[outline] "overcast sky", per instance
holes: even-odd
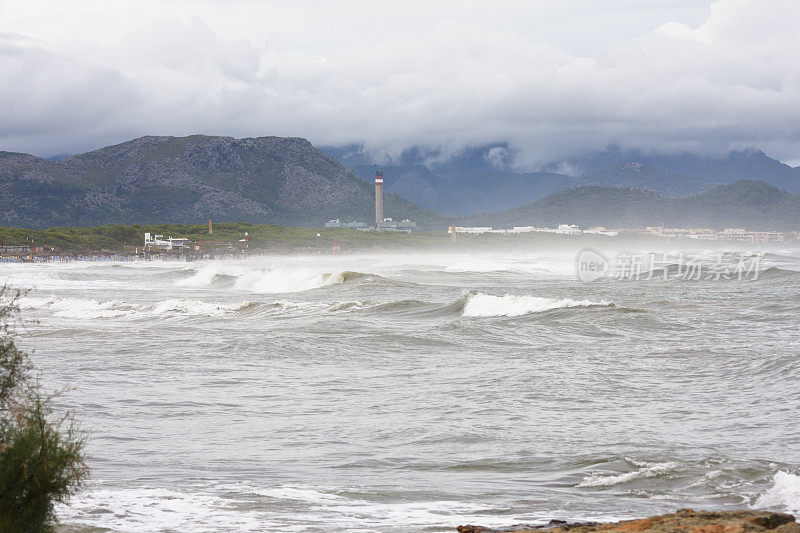
[[[739,147],[757,147],[786,162],[800,161],[800,0],[651,0],[389,1],[121,0],[83,1],[0,0],[0,149],[46,155],[81,152],[143,135],[184,135],[198,133],[239,136],[302,136],[319,145],[365,143],[369,150],[395,152],[416,144],[455,150],[468,145],[506,142],[519,153],[518,164],[530,166],[615,144],[630,148],[718,152]]]

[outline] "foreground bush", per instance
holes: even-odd
[[[32,366],[29,356],[15,345],[10,325],[16,317],[19,293],[0,287],[0,532],[23,531],[46,531],[53,518],[54,503],[64,501],[76,490],[88,472],[83,459],[84,440],[77,432],[73,421],[68,414],[61,418],[54,418],[51,406],[53,397],[44,395],[38,383],[32,376]]]

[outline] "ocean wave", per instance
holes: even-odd
[[[37,309],[41,308],[46,307],[52,304],[58,298],[46,297],[22,297],[18,299],[17,303],[20,309],[24,310],[29,309]]]
[[[361,491],[350,493],[346,491],[287,486],[261,487],[246,483],[217,484],[179,489],[154,487],[116,488],[95,483],[70,499],[69,504],[56,504],[56,514],[60,523],[70,528],[79,527],[104,528],[109,530],[147,532],[168,531],[251,531],[364,530],[366,522],[368,530],[420,530],[430,528],[452,529],[457,523],[478,522],[493,527],[506,527],[512,523],[546,523],[543,519],[533,514],[498,515],[490,504],[442,499],[415,501],[391,501],[369,497]]]
[[[307,268],[298,268],[296,269],[263,269],[246,272],[236,280],[234,287],[238,289],[263,293],[284,293],[301,292],[326,286],[344,282],[344,277],[342,273],[338,272],[325,273],[315,269]]]
[[[213,316],[248,310],[260,306],[260,303],[247,301],[242,302],[224,303],[209,302],[195,299],[171,299],[159,302],[153,305],[145,305],[128,303],[114,300],[102,302],[97,300],[91,299],[47,297],[24,297],[19,300],[20,310],[45,310],[50,312],[53,317],[74,319],[143,318],[177,316]]]
[[[593,473],[586,476],[578,483],[577,487],[607,487],[627,483],[635,480],[660,477],[669,473],[678,467],[677,463],[673,462],[652,463],[625,458],[627,462],[640,468],[634,471],[616,474],[610,474],[606,472],[600,473]]]
[[[598,301],[548,298],[533,296],[519,296],[511,295],[497,296],[478,293],[470,293],[466,298],[462,314],[467,317],[520,316],[533,313],[537,313],[555,309],[571,307],[613,306],[613,302],[605,301]]]
[[[53,316],[60,318],[83,319],[110,318],[120,317],[129,313],[133,307],[122,302],[114,301],[100,302],[93,299],[67,298],[58,298],[24,297],[18,301],[21,310],[28,310],[45,309],[51,311]]]
[[[211,263],[202,268],[198,269],[189,268],[178,271],[182,274],[189,274],[189,276],[175,281],[175,285],[179,287],[205,287],[211,285],[222,276],[231,275],[225,272],[227,266],[223,263]]]
[[[369,304],[365,302],[359,301],[348,301],[344,302],[335,302],[331,303],[328,309],[331,312],[340,312],[356,310],[362,309],[369,306]]]
[[[271,302],[263,302],[248,300],[226,301],[210,301],[199,299],[172,298],[151,304],[137,304],[118,301],[100,301],[89,299],[46,297],[25,297],[18,300],[21,310],[36,310],[49,312],[51,317],[78,319],[103,319],[112,318],[138,320],[157,318],[167,318],[217,316],[245,313],[262,313],[267,315],[282,316],[328,312],[334,313],[360,310],[372,304],[357,300],[327,302],[323,301],[303,302],[284,300],[275,300]]]
[[[258,521],[251,514],[238,512],[224,496],[200,492],[187,492],[161,488],[131,488],[127,489],[102,489],[86,490],[71,498],[69,505],[59,503],[55,508],[60,521],[71,525],[119,531],[129,531],[152,532],[168,530],[213,530],[218,531],[235,529],[241,531],[258,531],[276,524],[264,520]]]
[[[422,311],[435,307],[436,310],[441,309],[436,304],[414,299],[403,299],[401,300],[396,300],[376,305],[370,308],[370,312],[391,315],[403,316],[410,315],[418,315]],[[459,305],[463,308],[463,302]]]
[[[795,514],[800,513],[800,476],[788,472],[780,471],[773,476],[774,484],[768,491],[759,497],[755,503],[755,507],[760,508],[766,508],[781,507]]]
[[[765,269],[758,272],[758,279],[770,279],[790,277],[795,277],[800,275],[800,271],[796,270],[780,268],[781,267],[770,267]],[[748,278],[752,278],[752,275],[749,275]]]
[[[217,316],[252,309],[260,305],[258,302],[254,302],[216,303],[193,299],[170,299],[158,303],[147,310],[147,314],[154,316]]]
[[[371,281],[382,280],[381,276],[365,273],[345,270],[339,271],[324,271],[317,268],[302,267],[296,268],[253,268],[243,269],[223,263],[218,264],[210,264],[196,271],[192,272],[190,276],[176,281],[175,285],[180,287],[199,288],[209,287],[222,288],[232,288],[244,291],[273,294],[301,292],[337,284],[363,280]]]

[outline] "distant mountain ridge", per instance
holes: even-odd
[[[637,150],[626,150],[613,147],[601,152],[581,157],[568,159],[565,163],[579,170],[581,176],[599,169],[623,165],[630,162],[634,162],[651,167],[660,168],[672,173],[698,179],[712,184],[731,183],[740,180],[761,180],[794,193],[800,193],[800,167],[792,167],[768,156],[762,151],[754,148],[734,150],[722,155],[704,155],[688,152],[673,154],[662,154]]]
[[[501,228],[529,225],[554,227],[559,223],[576,224],[582,227],[603,226],[610,228],[640,228],[663,225],[680,228],[702,227],[720,230],[730,226],[758,230],[800,230],[800,197],[765,182],[740,180],[731,184],[724,184],[701,194],[678,198],[666,197],[659,193],[638,188],[583,186],[560,192],[521,206],[497,213],[463,218],[458,222],[463,225],[491,226]]]
[[[614,148],[580,157],[575,157],[545,165],[541,172],[520,172],[509,165],[513,155],[506,145],[501,144],[469,148],[455,155],[445,157],[438,152],[417,147],[407,150],[395,159],[379,163],[371,160],[360,145],[322,149],[362,176],[369,176],[378,168],[383,169],[388,190],[401,194],[427,208],[452,215],[463,216],[509,209],[554,193],[583,185],[642,188],[677,197],[700,193],[722,184],[742,180],[760,180],[800,194],[800,167],[792,167],[778,161],[755,149],[733,151],[723,156],[706,156],[688,153],[674,154],[660,154]],[[570,169],[570,175],[564,174],[564,169]]]
[[[502,146],[469,148],[453,156],[439,159],[436,155],[420,149],[409,149],[396,160],[381,163],[373,161],[365,155],[359,146],[321,147],[323,151],[337,158],[343,165],[364,177],[373,175],[377,169],[383,170],[387,190],[401,195],[429,209],[450,215],[467,215],[479,212],[490,212],[503,209],[574,186],[577,182],[574,178],[554,172],[517,172],[510,168],[504,158],[508,151]]]
[[[374,187],[301,138],[264,137],[239,139],[228,137],[195,135],[187,137],[148,136],[90,152],[52,161],[27,154],[0,152],[0,225],[29,227],[84,226],[111,223],[197,223],[207,220],[300,225],[319,225],[332,218],[355,219],[370,222],[374,219]],[[444,226],[447,222],[439,215],[424,209],[396,195],[389,194],[385,200],[385,214],[397,218],[412,218],[422,225]]]
[[[370,178],[378,166],[368,161],[358,150],[340,151],[337,156],[358,170],[356,174],[302,138],[263,137],[242,139],[196,135],[187,137],[143,137],[112,146],[51,161],[28,154],[0,152],[0,225],[37,228],[61,226],[87,226],[111,223],[201,223],[207,220],[305,226],[318,226],[333,218],[371,222],[374,216],[374,188]],[[470,150],[450,158],[437,158],[421,151],[410,151],[383,168],[386,186],[385,215],[398,219],[411,218],[423,228],[443,229],[455,219],[417,205],[439,206],[471,215],[461,219],[461,224],[518,225],[554,225],[560,222],[633,228],[659,224],[754,227],[800,229],[798,197],[763,180],[727,183],[722,170],[696,156],[676,156],[658,161],[686,171],[706,172],[702,178],[637,162],[630,162],[594,169],[574,178],[554,172],[516,173],[508,165],[509,152],[503,146]],[[775,171],[771,179],[796,185],[795,169],[767,157],[760,151],[733,154],[721,161],[739,173]],[[603,165],[627,158],[632,154],[611,152],[589,163]]]
[[[595,170],[580,177],[578,181],[583,184],[588,184],[615,187],[639,188],[677,197],[702,192],[713,187],[715,183],[705,181],[698,178],[694,178],[668,171],[662,168],[646,166],[640,163],[629,162],[621,165]]]

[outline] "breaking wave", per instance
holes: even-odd
[[[377,501],[360,496],[300,486],[261,487],[243,483],[218,484],[204,487],[193,487],[185,490],[155,487],[108,488],[96,483],[72,498],[68,504],[58,504],[55,509],[60,522],[74,526],[120,531],[241,531],[305,531],[310,530],[363,531],[365,520],[372,526],[368,529],[379,531],[438,529],[453,529],[453,524],[477,521],[495,527],[507,525],[509,517],[495,515],[490,504],[441,499],[418,501]],[[535,520],[534,516],[522,514],[519,519]],[[242,511],[243,506],[249,507],[246,513]]]
[[[266,269],[249,271],[238,277],[234,285],[236,289],[265,293],[283,293],[300,292],[344,282],[344,275],[338,272],[324,273],[314,269],[306,268],[296,269],[278,269],[274,270]]]
[[[329,312],[341,312],[346,311],[357,310],[362,309],[368,306],[368,303],[361,301],[348,301],[344,302],[335,302],[330,305],[328,309]]]
[[[25,297],[20,299],[19,303],[21,310],[43,310],[51,312],[53,317],[74,319],[139,318],[174,316],[210,316],[221,315],[250,309],[263,305],[256,302],[216,303],[193,299],[170,299],[151,305],[140,305],[117,301],[111,301],[101,302],[93,299]]]
[[[20,309],[26,310],[31,309],[45,309],[51,312],[54,317],[64,318],[79,319],[112,318],[124,316],[130,313],[133,307],[118,301],[112,301],[102,302],[92,299],[66,298],[48,298],[24,297],[19,300]]]
[[[358,272],[348,271],[336,271],[326,272],[318,269],[305,267],[272,269],[268,268],[249,269],[238,272],[230,272],[229,265],[221,264],[210,264],[203,268],[193,272],[191,276],[175,281],[176,286],[200,288],[206,287],[223,288],[232,288],[245,291],[272,294],[280,294],[306,291],[332,285],[360,280],[382,280],[380,276]]]
[[[678,465],[674,462],[651,463],[640,461],[636,461],[626,457],[625,461],[640,468],[634,471],[617,474],[601,473],[593,473],[586,476],[578,483],[577,487],[608,487],[626,483],[634,480],[661,477],[676,469]]]
[[[757,499],[754,506],[759,508],[782,507],[795,514],[800,513],[800,476],[787,472],[779,471],[774,476],[774,484],[769,490]]]
[[[519,316],[561,308],[576,307],[614,306],[613,302],[605,301],[596,302],[588,300],[558,299],[530,296],[519,296],[511,295],[497,296],[480,293],[471,293],[466,298],[462,315],[468,317]]]
[[[254,308],[262,304],[255,302],[242,302],[225,304],[221,303],[206,302],[201,300],[179,299],[172,299],[160,302],[148,310],[148,314],[156,316],[174,316],[178,315],[189,316],[215,316],[222,315]]]

